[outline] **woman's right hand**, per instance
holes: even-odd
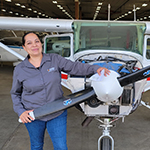
[[[28,114],[34,110],[29,110],[24,112],[20,115],[19,119],[20,118],[23,124],[24,123],[29,123],[35,119],[33,118]]]

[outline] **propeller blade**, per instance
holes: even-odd
[[[143,68],[139,70],[138,70],[135,72],[122,77],[119,77],[117,78],[121,86],[129,85],[127,84],[133,83],[140,80],[150,77],[150,66],[148,66]]]
[[[83,90],[73,94],[71,94],[65,97],[63,97],[52,102],[46,104],[41,107],[34,109],[33,113],[36,120],[37,119],[38,119],[42,117],[59,111],[64,110],[71,107],[75,106],[75,105],[85,101],[90,98],[94,95],[95,95],[95,93],[93,89],[93,88],[90,87],[90,88]]]

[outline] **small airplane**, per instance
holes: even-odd
[[[150,89],[150,26],[150,22],[123,21],[100,21],[78,20],[71,20],[24,18],[0,17],[0,30],[16,30],[46,32],[58,33],[56,34],[44,36],[44,53],[56,53],[64,57],[73,61],[78,61],[82,63],[88,63],[93,65],[97,65],[108,68],[111,72],[109,76],[106,77],[102,75],[97,77],[97,74],[89,76],[77,76],[69,75],[63,72],[62,73],[62,85],[71,91],[72,94],[36,109],[29,114],[34,118],[36,118],[75,106],[87,116],[81,125],[86,126],[94,119],[98,120],[103,131],[98,141],[98,150],[114,150],[114,140],[110,134],[110,129],[113,125],[114,122],[121,118],[123,122],[125,117],[134,112],[141,103],[149,108],[147,104],[141,100],[142,93]],[[20,55],[16,54],[12,49],[8,49],[8,46],[3,44],[0,41],[0,46],[4,52],[5,51],[9,52],[20,60],[25,59]]]

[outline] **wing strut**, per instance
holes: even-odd
[[[0,42],[0,47],[1,47],[5,50],[12,54],[21,60],[24,60],[26,58],[24,57],[11,49],[7,46],[4,44]]]

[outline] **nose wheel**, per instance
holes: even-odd
[[[106,135],[102,135],[98,140],[98,150],[114,150],[114,142],[113,138],[109,135],[110,136]]]
[[[99,137],[98,142],[98,150],[114,150],[114,140],[110,134],[110,128],[114,126],[110,124],[110,122],[111,124],[110,119],[105,118],[104,121],[103,121],[99,119],[96,119],[102,123],[104,123],[99,126],[99,127],[103,129],[102,136]]]

